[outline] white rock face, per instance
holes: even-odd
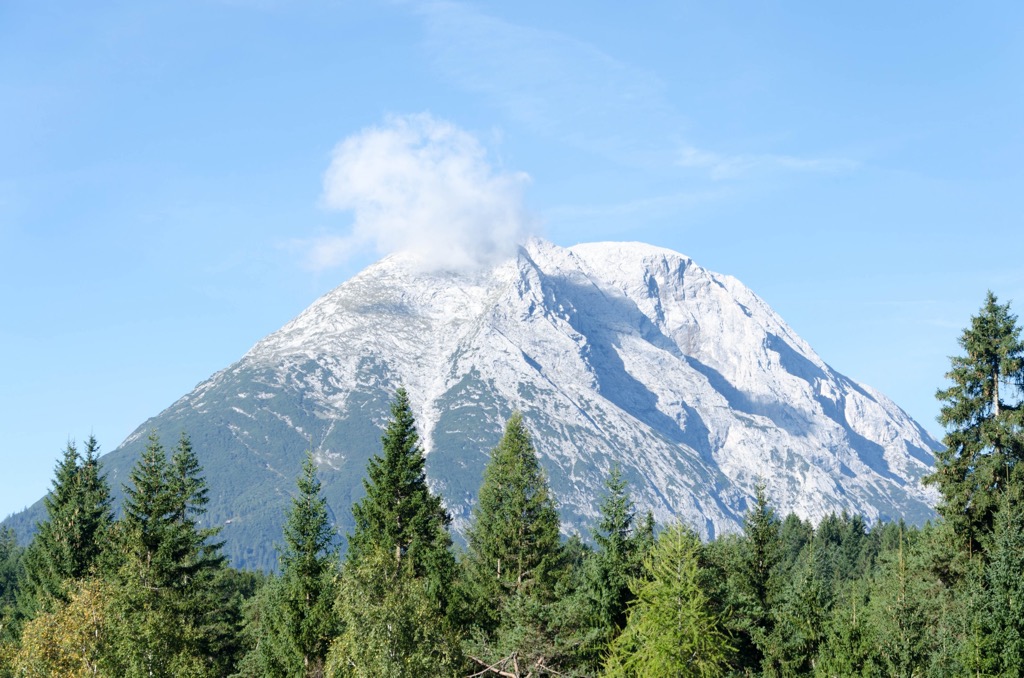
[[[452,453],[445,441],[496,434],[511,409],[523,411],[565,516],[592,519],[607,470],[615,462],[622,466],[641,511],[651,509],[660,522],[680,517],[706,536],[737,529],[759,478],[779,512],[815,519],[843,509],[873,518],[901,517],[919,521],[929,515],[936,496],[921,485],[938,444],[888,398],[835,372],[764,302],[734,278],[707,271],[679,253],[638,243],[596,243],[564,248],[534,239],[511,261],[475,274],[423,273],[409,256],[395,255],[380,261],[323,297],[285,327],[260,342],[232,370],[258,369],[278,375],[278,386],[290,383],[298,366],[314,363],[320,367],[300,385],[322,419],[342,418],[353,393],[370,385],[392,389],[401,383],[408,390],[428,455],[432,481],[444,494],[458,521],[466,519],[473,492],[454,489],[459,472],[478,474],[463,484],[475,487],[486,450]],[[320,460],[346,453],[313,439]],[[381,367],[371,376],[365,372],[367,360]],[[194,407],[201,405],[201,388],[190,397]]]

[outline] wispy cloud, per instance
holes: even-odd
[[[839,158],[804,158],[787,155],[763,154],[722,154],[699,149],[691,146],[685,146],[681,149],[677,162],[679,166],[707,171],[711,179],[718,180],[733,179],[756,172],[784,170],[791,172],[820,173],[836,173],[854,169],[859,165],[855,161]]]
[[[530,178],[524,173],[505,171],[493,165],[486,151],[476,137],[450,123],[425,114],[387,117],[383,125],[367,128],[341,142],[334,150],[332,161],[324,176],[323,203],[330,208],[354,213],[351,233],[326,236],[305,243],[309,267],[320,270],[338,265],[359,251],[371,246],[380,254],[410,250],[427,269],[462,270],[493,263],[511,255],[528,234],[529,221],[523,205],[523,191]]]
[[[725,188],[717,188],[712,190],[702,191],[687,191],[639,198],[622,202],[580,205],[567,204],[555,206],[545,211],[545,217],[553,221],[580,220],[598,218],[629,218],[641,215],[648,217],[659,217],[678,213],[680,209],[687,209],[711,202],[718,201],[733,195],[733,191]]]
[[[626,164],[665,167],[682,167],[705,170],[712,180],[731,179],[756,173],[778,172],[825,173],[846,171],[856,168],[858,163],[840,158],[804,157],[792,154],[739,153],[730,155],[712,151],[689,131],[693,125],[688,112],[677,109],[668,95],[666,83],[657,74],[622,61],[589,43],[562,33],[511,23],[458,2],[434,2],[416,6],[425,26],[427,52],[438,73],[458,87],[480,94],[516,122],[575,147],[600,154]]]
[[[460,3],[440,2],[418,6],[426,29],[426,47],[436,71],[455,85],[482,95],[512,119],[536,131],[583,149],[616,156],[620,160],[640,160],[661,150],[623,124],[627,120],[641,122],[648,129],[656,119],[656,126],[667,131],[682,123],[664,97],[665,84],[655,74],[630,66],[588,43],[557,32],[507,22]]]

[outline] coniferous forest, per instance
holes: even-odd
[[[380,451],[368,464],[364,497],[352,507],[356,527],[350,535],[335,535],[311,454],[304,462],[279,544],[279,574],[232,570],[222,554],[216,529],[201,527],[208,495],[202,471],[186,434],[169,451],[154,434],[127,481],[122,512],[115,518],[95,439],[66,447],[32,543],[20,547],[9,530],[0,533],[0,676],[796,676],[997,676],[1024,674],[1024,414],[1024,345],[1016,317],[990,293],[964,333],[938,396],[946,434],[929,482],[939,493],[938,518],[922,527],[897,523],[869,524],[858,515],[830,515],[814,525],[794,515],[778,515],[759,486],[740,532],[704,543],[687,524],[660,525],[636,511],[619,469],[609,469],[594,534],[562,536],[557,507],[521,416],[513,415],[484,472],[464,547],[454,546],[442,498],[431,492],[407,393],[397,391]]]

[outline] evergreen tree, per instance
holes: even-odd
[[[229,651],[239,620],[237,601],[212,595],[215,581],[223,574],[224,562],[219,543],[209,542],[217,531],[198,528],[205,506],[206,485],[187,437],[183,435],[170,462],[154,431],[143,454],[130,474],[130,484],[125,487],[124,518],[119,525],[119,555],[121,562],[115,576],[116,585],[111,603],[114,614],[110,626],[113,642],[111,672],[125,676],[184,675],[198,676],[222,675],[228,671]]]
[[[553,599],[562,558],[557,511],[528,432],[519,413],[514,413],[508,422],[503,438],[493,451],[484,476],[468,537],[468,550],[463,563],[471,618],[483,636],[471,648],[479,662],[492,666],[505,659],[517,657],[522,664],[540,671],[539,662],[552,657],[551,636],[546,628],[550,621],[548,605]]]
[[[1005,492],[996,516],[994,538],[990,561],[986,570],[987,587],[987,602],[985,614],[992,638],[991,646],[998,655],[994,657],[995,673],[1002,675],[1012,675],[1024,668],[1024,516],[1019,509],[1021,500],[1020,491]]]
[[[877,642],[866,619],[869,584],[866,580],[857,580],[847,586],[838,594],[828,621],[824,639],[815,662],[815,675],[832,677],[849,676],[873,676],[882,674],[881,667],[875,662]]]
[[[17,602],[19,581],[23,579],[22,568],[22,557],[24,549],[18,546],[14,531],[8,527],[0,527],[0,657],[2,657],[4,646],[8,647],[17,641],[20,631]],[[0,675],[3,675],[2,662],[0,658]]]
[[[25,555],[24,579],[20,587],[20,609],[25,616],[31,617],[40,611],[50,611],[67,602],[76,582],[87,576],[98,561],[112,517],[109,488],[99,471],[98,446],[93,436],[86,441],[86,456],[82,458],[73,442],[69,442],[56,470],[52,490],[43,500],[48,518],[37,525],[37,533]]]
[[[629,586],[630,580],[639,576],[646,553],[640,553],[639,537],[634,532],[634,505],[626,490],[627,484],[622,477],[620,468],[616,465],[611,470],[606,485],[607,493],[599,505],[600,517],[594,537],[598,547],[595,556],[595,578],[591,580],[590,590],[594,596],[600,621],[607,627],[620,629],[625,626],[627,605],[634,598]]]
[[[446,609],[456,568],[451,539],[447,528],[451,520],[439,497],[431,493],[426,480],[424,458],[406,390],[399,389],[391,406],[391,418],[382,439],[383,455],[376,455],[368,462],[368,479],[363,481],[367,496],[352,507],[355,529],[349,540],[347,562],[354,567],[367,552],[383,548],[392,552],[398,565],[397,572],[410,572],[417,577],[427,577],[431,594],[442,610]],[[411,568],[402,567],[406,561],[411,562]]]
[[[605,483],[606,493],[599,505],[600,517],[593,536],[598,548],[585,561],[579,594],[583,608],[581,616],[573,625],[578,629],[575,654],[582,667],[596,671],[609,644],[625,626],[627,606],[634,599],[629,583],[643,575],[643,563],[653,542],[653,528],[646,524],[635,526],[635,509],[619,466],[614,464]]]
[[[699,538],[690,530],[676,523],[662,532],[645,563],[645,576],[631,580],[635,599],[630,603],[627,624],[622,634],[612,643],[606,675],[628,677],[663,676],[724,676],[732,650],[721,617],[711,613],[711,602],[700,584]]]
[[[1020,403],[1021,388],[1024,384],[1024,347],[1016,316],[1010,313],[1009,304],[999,305],[994,294],[988,292],[984,306],[958,340],[966,355],[951,357],[951,368],[946,377],[953,382],[948,388],[939,390],[935,396],[943,403],[938,421],[948,430],[942,441],[946,447],[936,453],[936,471],[925,480],[937,485],[943,496],[937,510],[951,524],[967,552],[974,553],[984,549],[992,528],[1000,491],[1005,487],[1014,467],[1024,454],[1024,411]]]
[[[896,548],[883,553],[872,581],[872,589],[867,612],[876,646],[878,662],[886,675],[905,677],[921,675],[931,662],[938,638],[936,631],[940,625],[938,613],[945,593],[941,582],[928,571],[906,530],[900,526]]]
[[[755,668],[759,666],[765,653],[773,627],[772,602],[777,583],[776,568],[782,557],[780,534],[780,523],[768,501],[763,483],[758,483],[755,489],[755,503],[744,516],[744,534],[740,544],[740,558],[733,582],[734,598],[744,625],[738,629],[740,636],[737,640],[741,662],[746,668]]]
[[[262,589],[252,607],[247,631],[255,646],[243,662],[241,675],[293,677],[323,677],[327,654],[332,640],[340,630],[334,606],[337,588],[338,565],[334,530],[329,521],[327,507],[316,472],[316,466],[311,453],[306,456],[297,484],[299,492],[293,499],[284,529],[284,545],[280,552],[281,576]]]
[[[800,553],[796,562],[789,568],[781,567],[784,573],[773,597],[771,609],[771,630],[765,637],[761,646],[764,656],[762,663],[763,675],[768,676],[806,675],[812,671],[819,647],[825,635],[825,624],[826,614],[830,606],[830,591],[824,586],[818,574],[823,570],[820,561],[823,555],[811,540]]]

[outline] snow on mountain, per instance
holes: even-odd
[[[533,239],[509,262],[471,273],[427,272],[409,255],[390,255],[324,296],[291,322],[255,345],[239,362],[219,372],[141,427],[103,462],[116,493],[153,429],[169,444],[188,430],[206,471],[211,493],[208,520],[220,526],[234,564],[270,568],[276,563],[274,548],[305,449],[311,449],[320,466],[324,489],[342,534],[350,527],[349,506],[360,497],[367,459],[377,451],[391,396],[400,384],[408,390],[428,458],[428,475],[434,488],[442,493],[459,530],[466,525],[489,452],[513,410],[524,412],[568,530],[591,525],[610,466],[619,463],[640,510],[651,509],[660,522],[681,518],[705,536],[738,529],[757,483],[762,480],[777,511],[815,519],[843,509],[874,519],[902,517],[917,523],[931,516],[936,495],[921,485],[939,445],[887,397],[832,370],[770,307],[736,279],[708,271],[679,253],[639,243],[594,243],[565,248]]]
[[[842,508],[874,517],[926,516],[935,497],[919,483],[931,464],[935,441],[884,395],[834,372],[772,309],[736,279],[707,271],[678,253],[639,243],[595,243],[566,248],[532,239],[514,260],[477,274],[421,273],[412,257],[398,254],[379,262],[324,297],[288,325],[257,344],[240,363],[263,365],[286,379],[294,366],[312,360],[323,366],[330,393],[310,382],[326,417],[344,407],[348,386],[359,383],[361,366],[369,359],[387,366],[389,385],[408,388],[428,454],[438,449],[438,426],[452,406],[470,406],[474,397],[488,404],[463,424],[495,428],[509,409],[524,411],[566,513],[591,518],[604,475],[612,461],[625,467],[641,507],[652,509],[659,520],[682,517],[706,535],[736,528],[757,480],[763,480],[778,508],[815,519]],[[478,385],[472,396],[464,395],[466,381]],[[448,499],[466,505],[471,495]],[[433,465],[440,477],[452,474]]]

